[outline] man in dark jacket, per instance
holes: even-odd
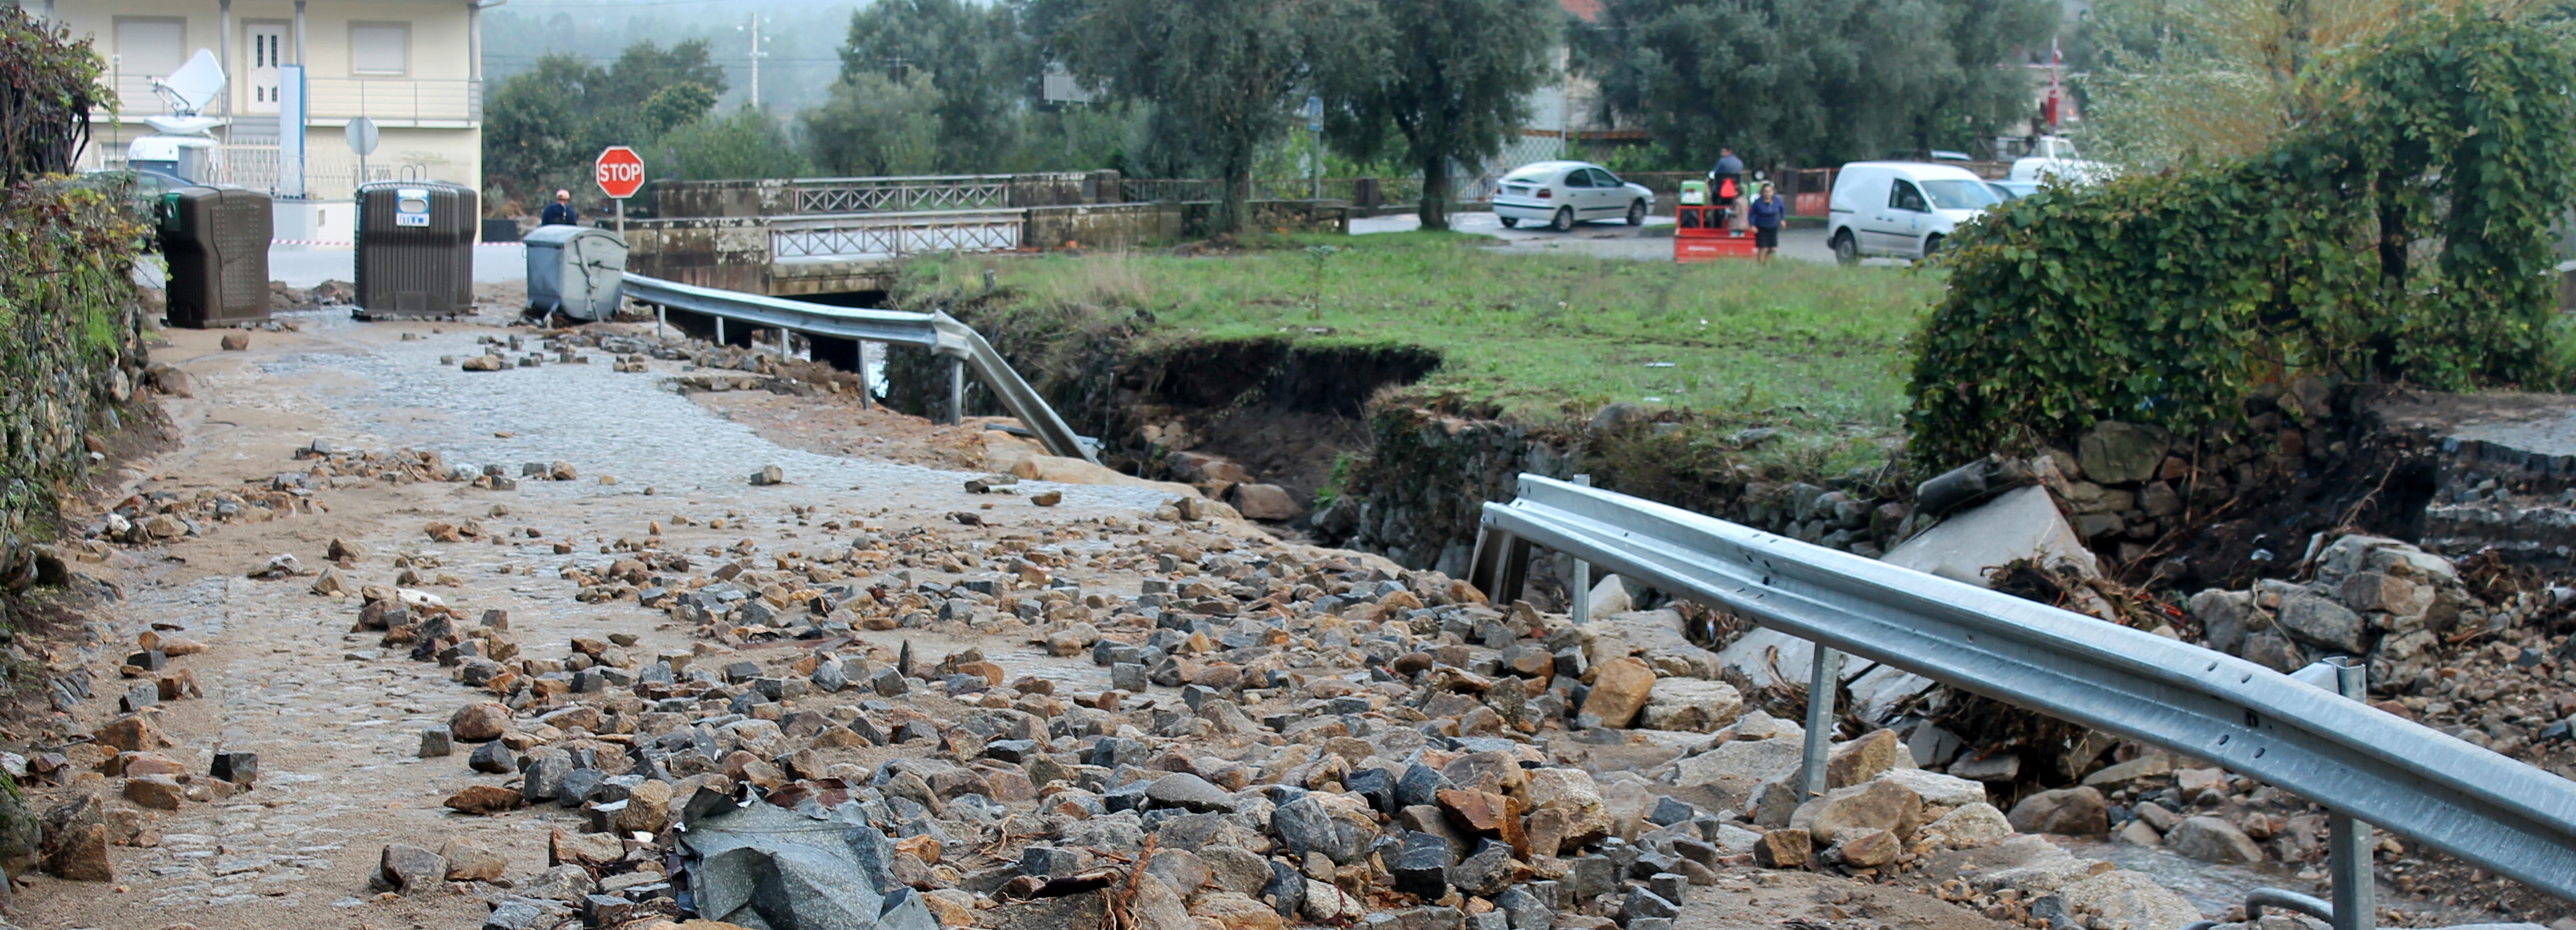
[[[1741,187],[1744,164],[1731,147],[1722,146],[1720,156],[1710,174],[1713,202],[1721,208],[1722,226],[1733,227],[1741,200]]]
[[[577,225],[578,221],[577,213],[570,203],[570,195],[568,190],[560,189],[555,192],[555,201],[546,206],[541,217],[541,225]]]

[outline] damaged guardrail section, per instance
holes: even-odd
[[[1770,627],[1976,693],[2222,765],[2561,897],[2576,899],[2576,784],[2242,659],[2025,600],[1621,494],[1524,473],[1516,501],[1484,505],[1477,572],[1499,603],[1514,596],[1529,544],[1541,545]]]
[[[640,302],[773,328],[849,339],[919,345],[952,360],[951,410],[957,409],[964,369],[970,368],[1016,418],[1025,423],[1052,455],[1085,459],[1097,464],[1096,454],[978,332],[945,314],[840,307],[679,283],[628,272],[624,276],[627,297]]]

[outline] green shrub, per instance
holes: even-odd
[[[87,38],[75,41],[63,26],[38,20],[14,5],[0,8],[0,184],[17,184],[33,176],[69,172],[89,139],[89,110],[95,105],[113,105],[113,94],[99,83],[102,63]]]
[[[2190,429],[2235,417],[2250,385],[2310,372],[2449,388],[2546,382],[2562,373],[2552,337],[2554,282],[2548,226],[2570,200],[2576,130],[2576,68],[2549,37],[2520,26],[2462,13],[2421,16],[2322,73],[2330,109],[2261,154],[2008,202],[1946,246],[1952,286],[1918,340],[1908,424],[1916,460],[1933,468],[2004,448],[2057,439],[2104,418]]]

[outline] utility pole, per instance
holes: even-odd
[[[749,101],[754,109],[760,109],[760,61],[766,54],[760,49],[759,15],[755,12],[751,16],[749,28],[750,40],[750,70]]]

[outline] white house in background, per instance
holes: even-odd
[[[84,158],[88,167],[120,165],[133,138],[150,132],[142,117],[169,113],[151,83],[184,64],[199,49],[212,50],[229,78],[223,93],[202,112],[228,121],[213,133],[222,143],[224,180],[256,189],[277,191],[281,66],[303,64],[307,89],[305,189],[311,200],[348,200],[358,179],[359,159],[345,142],[345,127],[354,117],[367,116],[380,130],[379,148],[364,161],[368,180],[419,177],[481,186],[481,124],[480,9],[498,2],[460,0],[19,0],[18,5],[92,39],[94,49],[105,58],[119,106],[94,112],[93,141]]]
[[[1589,147],[1607,142],[1633,143],[1644,140],[1643,131],[1606,124],[1599,119],[1601,92],[1595,80],[1572,72],[1569,47],[1561,43],[1552,53],[1555,67],[1552,81],[1526,97],[1530,115],[1517,136],[1507,141],[1500,155],[1484,169],[1489,178],[1531,162],[1575,157],[1567,140]],[[1598,28],[1603,14],[1602,0],[1558,0],[1559,9],[1574,21],[1573,29]]]

